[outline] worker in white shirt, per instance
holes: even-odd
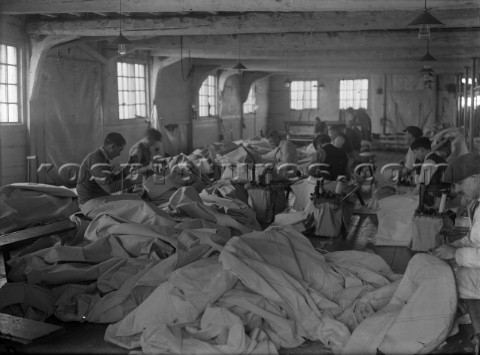
[[[459,157],[449,165],[445,173],[444,180],[455,184],[455,190],[462,198],[462,206],[457,212],[457,216],[462,209],[466,211],[471,223],[471,227],[469,235],[450,244],[446,244],[442,245],[435,250],[435,255],[441,259],[446,260],[451,260],[456,276],[458,292],[460,298],[471,299],[480,299],[480,208],[478,208],[480,195],[480,155],[472,153],[468,153]]]

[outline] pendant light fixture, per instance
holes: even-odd
[[[126,54],[126,45],[131,44],[131,41],[124,37],[122,33],[122,0],[118,0],[120,1],[120,13],[119,32],[119,36],[116,37],[110,44],[117,45],[117,49],[119,54],[122,55]]]
[[[239,74],[243,74],[243,71],[247,69],[247,67],[242,64],[240,60],[240,51],[241,53],[240,46],[240,35],[236,35],[238,36],[238,63],[231,69],[237,70]]]
[[[429,12],[427,8],[426,0],[425,3],[423,12],[412,20],[406,27],[419,28],[418,38],[426,40],[430,39],[430,28],[445,26],[442,22],[432,15]]]
[[[430,54],[429,51],[429,40],[427,40],[427,53],[419,59],[419,61],[426,62],[430,62],[437,61],[437,59]]]

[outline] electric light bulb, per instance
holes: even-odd
[[[127,51],[126,49],[126,45],[124,44],[119,44],[118,47],[118,53],[121,55],[125,55]]]
[[[422,40],[426,40],[430,39],[430,26],[427,24],[422,24],[419,29],[418,36],[418,38]]]

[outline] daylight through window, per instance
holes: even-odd
[[[119,112],[119,119],[130,119],[146,117],[147,106],[146,102],[146,65],[134,63],[118,62],[117,65],[118,92]]]
[[[16,123],[20,122],[19,107],[19,64],[17,47],[8,45],[0,44],[0,123]]]

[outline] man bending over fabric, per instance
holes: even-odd
[[[349,176],[348,165],[348,158],[345,152],[340,149],[336,147],[331,143],[331,137],[327,134],[321,134],[314,139],[313,144],[317,152],[311,157],[311,163],[324,163],[329,165],[330,178],[333,180],[337,179],[338,176],[342,175]]]
[[[161,143],[162,137],[161,133],[157,130],[152,128],[146,129],[145,135],[142,139],[134,144],[131,148],[129,152],[129,164],[139,164],[142,166],[146,166],[151,163],[154,156],[163,154],[161,147]]]
[[[129,188],[136,184],[138,180],[126,177],[129,166],[118,173],[114,173],[110,160],[119,156],[126,143],[124,138],[120,133],[112,132],[105,137],[103,145],[86,157],[81,164],[76,188],[78,196],[80,210],[88,217],[94,217],[91,214],[99,205],[108,200],[128,199],[128,196],[109,196],[112,194]]]
[[[281,139],[280,135],[275,129],[267,134],[267,138],[270,145],[272,146],[273,150],[270,152],[262,155],[262,159],[266,162],[281,163],[290,163],[297,164],[298,162],[297,151],[295,145],[287,139]]]
[[[422,164],[417,166],[418,182],[424,182],[426,185],[431,184],[436,184],[440,183],[442,174],[445,168],[441,169],[441,164],[445,164],[446,168],[446,162],[444,158],[443,158],[431,149],[431,143],[429,138],[425,137],[420,137],[413,142],[410,147],[413,152],[414,152],[416,160]]]

